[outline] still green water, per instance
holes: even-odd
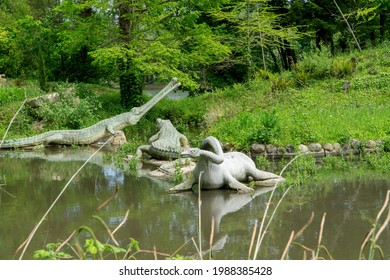
[[[124,248],[132,237],[139,242],[141,249],[173,254],[183,245],[177,254],[196,257],[196,249],[192,242],[187,242],[193,238],[198,242],[198,196],[193,193],[170,194],[166,192],[174,183],[147,177],[147,170],[141,169],[134,173],[121,170],[103,160],[102,152],[82,169],[65,191],[35,235],[25,255],[24,259],[32,259],[35,250],[42,249],[50,242],[62,242],[76,229],[84,225],[91,227],[100,241],[109,239],[105,229],[92,215],[98,215],[113,229],[121,223],[127,210],[129,210],[128,221],[114,236]],[[390,188],[390,177],[385,175],[355,176],[339,174],[303,186],[291,188],[280,205],[259,252],[258,259],[280,259],[292,230],[296,232],[304,226],[313,212],[314,220],[296,242],[312,249],[316,248],[320,231],[321,216],[326,212],[322,243],[334,259],[358,259],[360,246],[384,201],[386,193]],[[94,150],[88,149],[50,149],[40,152],[25,152],[1,151],[0,159],[0,259],[18,259],[17,249],[24,241],[72,176]],[[212,216],[215,222],[212,257],[216,259],[247,259],[252,234],[255,224],[260,224],[272,189],[258,189],[253,196],[238,194],[234,191],[224,190],[202,192],[201,224],[202,246],[206,259],[211,255],[208,253]],[[390,225],[381,235],[378,242],[384,252],[386,259],[390,259]],[[304,259],[303,249],[298,246],[292,246],[289,255],[290,259]],[[274,209],[285,188],[275,189],[270,211]],[[98,209],[106,200],[112,197],[119,186],[119,192],[104,208]],[[153,254],[137,254],[137,259],[153,259]]]

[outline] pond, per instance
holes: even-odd
[[[129,243],[129,238],[133,238],[139,242],[141,249],[170,254],[177,253],[184,256],[195,257],[197,251],[191,239],[199,241],[198,222],[201,219],[201,235],[204,258],[209,258],[209,244],[212,218],[214,221],[212,259],[247,259],[253,230],[256,224],[260,225],[272,189],[257,189],[253,197],[228,190],[207,191],[201,192],[202,206],[199,220],[198,197],[195,193],[170,194],[166,191],[175,183],[151,178],[146,167],[134,172],[126,172],[104,161],[104,153],[99,153],[77,175],[50,212],[32,240],[24,258],[32,259],[35,250],[42,249],[50,242],[62,242],[76,229],[82,226],[89,226],[101,241],[108,240],[107,231],[99,221],[91,216],[98,215],[113,230],[124,220],[125,213],[129,210],[128,220],[114,235],[123,248]],[[304,226],[313,212],[313,221],[295,242],[313,249],[317,246],[322,216],[326,211],[326,217],[322,235],[322,243],[334,259],[358,259],[360,246],[384,201],[386,193],[390,188],[390,177],[385,175],[377,176],[328,175],[325,179],[302,186],[291,188],[278,208],[258,253],[258,259],[280,259],[292,230],[296,232]],[[15,255],[18,248],[24,241],[72,176],[93,152],[90,148],[64,148],[41,151],[0,151],[0,259],[14,259],[20,255],[20,251]],[[377,242],[384,252],[386,259],[390,259],[390,227],[387,226]],[[298,244],[290,248],[289,259],[304,259],[303,249]],[[270,207],[271,213],[287,187],[276,188]],[[153,253],[136,254],[136,259],[154,259]],[[118,191],[109,203],[104,203]],[[321,256],[329,258],[323,251]]]

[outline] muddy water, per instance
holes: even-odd
[[[141,249],[170,254],[176,253],[187,256],[195,256],[196,250],[190,238],[199,239],[198,222],[199,218],[198,195],[191,193],[173,195],[166,192],[172,183],[153,179],[145,175],[146,171],[142,169],[135,173],[122,171],[105,162],[102,154],[98,154],[75,178],[55,205],[35,235],[25,255],[25,259],[32,259],[34,250],[43,249],[47,243],[63,241],[76,229],[83,225],[91,227],[100,241],[105,241],[108,237],[102,224],[91,216],[98,215],[113,229],[123,220],[125,213],[129,210],[128,221],[114,236],[124,248],[132,237],[139,242]],[[325,178],[307,185],[290,189],[277,211],[259,251],[258,259],[280,259],[292,229],[296,232],[304,226],[313,212],[313,221],[291,247],[288,256],[292,259],[303,259],[305,255],[301,245],[315,250],[318,240],[322,215],[326,212],[322,243],[334,259],[358,259],[360,246],[384,200],[386,192],[390,187],[390,176],[375,174],[365,177],[344,174]],[[24,241],[72,176],[93,151],[86,149],[61,149],[42,152],[0,152],[0,259],[14,259],[16,250]],[[202,250],[206,259],[210,257],[209,247],[210,226],[213,219],[215,223],[211,257],[218,259],[247,259],[251,236],[256,223],[260,225],[272,189],[258,189],[254,196],[241,195],[229,190],[202,192],[201,225]],[[390,259],[390,227],[386,227],[378,241],[386,259]],[[285,189],[275,189],[274,198],[270,205],[271,212]],[[153,254],[143,253],[135,256],[139,259],[153,259]],[[106,201],[117,191],[117,195],[105,206]],[[323,249],[319,256],[330,258]],[[306,251],[306,257],[310,257],[310,251]]]

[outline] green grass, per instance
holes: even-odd
[[[380,48],[364,52],[359,55],[356,72],[341,78],[332,75],[332,68],[335,60],[344,61],[350,61],[346,57],[332,58],[323,57],[320,69],[324,69],[323,76],[319,73],[311,74],[314,70],[309,67],[304,68],[310,69],[309,74],[322,79],[312,79],[304,86],[291,83],[286,89],[273,91],[271,81],[262,79],[252,81],[244,90],[241,86],[233,95],[234,88],[225,90],[220,96],[220,100],[214,99],[212,103],[207,106],[211,121],[206,121],[209,126],[208,133],[212,134],[224,142],[232,144],[239,149],[247,149],[252,143],[253,137],[248,137],[248,134],[256,134],[258,130],[263,128],[260,123],[263,116],[273,110],[277,119],[277,126],[281,128],[279,133],[275,136],[272,142],[278,145],[296,144],[314,142],[327,143],[341,142],[354,138],[364,141],[388,138],[390,133],[390,67],[385,50],[390,51],[390,46],[385,45]],[[347,92],[343,89],[343,81],[350,81],[350,86]],[[282,73],[286,79],[294,79],[294,73]],[[212,108],[216,103],[218,115]],[[371,71],[374,64],[376,71]],[[328,62],[329,68],[323,65]],[[246,112],[244,119],[242,111]]]
[[[255,142],[266,144],[270,143],[281,145],[317,142],[324,144],[337,142],[342,143],[354,138],[364,141],[390,138],[390,63],[387,56],[390,51],[390,43],[387,42],[378,47],[358,53],[343,54],[333,58],[327,52],[308,54],[300,60],[292,71],[278,74],[261,71],[257,78],[246,84],[236,84],[227,88],[180,100],[163,100],[148,112],[137,125],[124,129],[129,140],[143,143],[155,132],[155,118],[169,118],[179,131],[187,135],[192,146],[198,146],[205,137],[212,135],[237,149],[248,150],[251,144]],[[124,112],[120,105],[119,90],[97,85],[78,84],[74,85],[80,98],[89,98],[92,104],[100,104],[97,111],[87,105],[76,110],[76,117],[84,115],[83,110],[89,110],[89,117],[93,112],[94,120],[99,120]],[[36,85],[30,83],[25,87],[10,86],[0,88],[0,133],[4,133],[9,122],[23,100],[25,90],[29,98],[41,94]],[[34,125],[38,121],[25,110],[20,113],[11,130],[8,138],[15,136],[19,137],[36,133]],[[44,130],[53,127],[67,129],[65,125],[44,124]],[[68,85],[52,85],[53,90],[58,90]],[[343,89],[344,82],[350,82],[348,91]],[[89,125],[88,119],[80,123]]]

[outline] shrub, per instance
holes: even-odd
[[[289,79],[282,76],[273,76],[270,78],[271,84],[271,91],[274,92],[279,92],[287,90],[287,88],[291,85],[291,81]]]
[[[388,136],[386,136],[383,140],[383,150],[386,152],[390,152],[390,135]]]
[[[326,78],[330,76],[331,69],[329,57],[329,53],[328,55],[325,50],[322,52],[317,52],[311,53],[304,57],[295,65],[294,70],[295,73],[301,73],[300,76],[306,75],[308,79],[321,79]]]
[[[301,87],[308,85],[310,77],[310,74],[304,71],[297,71],[295,72],[294,73],[294,77],[295,81],[298,86],[303,86]]]
[[[78,99],[72,94],[60,94],[60,100],[56,102],[47,104],[48,103],[41,103],[39,108],[35,112],[38,118],[41,119],[47,123],[52,125],[56,128],[78,129],[92,124],[98,120],[95,113],[101,106],[95,97],[90,97],[82,99]]]
[[[349,75],[353,74],[356,68],[356,64],[357,60],[354,57],[350,59],[346,58],[341,58],[335,59],[332,63],[331,72],[333,76],[341,78]]]
[[[280,127],[278,118],[276,114],[276,110],[273,110],[270,112],[265,111],[262,115],[261,113],[260,122],[260,126],[257,130],[252,130],[248,138],[248,144],[253,144],[251,143],[257,142],[265,144],[269,144],[279,138],[280,132]]]

